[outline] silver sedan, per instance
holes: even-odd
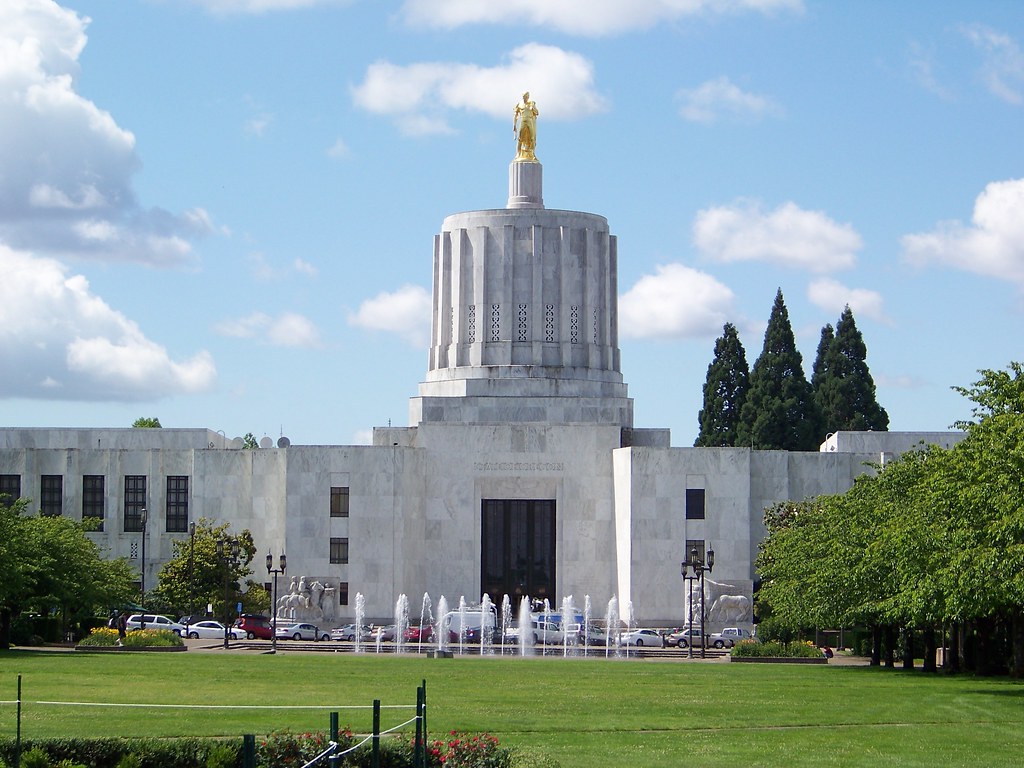
[[[216,620],[204,620],[187,626],[180,631],[181,636],[196,639],[223,639],[225,636],[225,626]],[[228,635],[231,639],[238,640],[245,635],[236,628],[228,628]]]

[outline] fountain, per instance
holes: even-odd
[[[481,600],[480,619],[480,632],[479,639],[481,656],[493,653],[493,644],[494,622],[493,623],[494,609],[493,604],[488,594],[484,593]]]
[[[592,608],[590,595],[586,593],[584,603],[583,639],[584,646],[583,650],[584,656],[587,656],[589,648],[590,633]]]
[[[458,610],[459,621],[458,642],[460,655],[464,654],[465,644],[465,634],[467,606],[464,596],[460,596]]]
[[[362,650],[362,627],[365,620],[365,600],[362,593],[357,592],[355,599],[355,618],[354,641],[354,651],[359,654]]]
[[[501,652],[504,656],[508,632],[512,625],[511,601],[510,596],[506,593],[503,597],[501,605]]]
[[[561,608],[561,624],[563,643],[563,657],[568,657],[570,645],[575,648],[577,636],[573,633],[570,640],[571,629],[575,624],[575,610],[573,602],[573,595],[563,597]]]
[[[518,614],[519,638],[519,647],[521,656],[526,656],[533,647],[534,640],[529,596],[525,596],[521,599]]]
[[[435,631],[437,640],[437,649],[440,655],[448,651],[449,632],[445,622],[448,611],[448,606],[445,596],[441,595],[438,602],[438,612],[437,623]]]
[[[395,610],[394,649],[395,653],[400,653],[404,651],[405,641],[405,635],[409,626],[409,607],[407,595],[402,592],[396,602]]]
[[[617,597],[612,596],[608,602],[605,620],[606,632],[606,643],[605,656],[608,658],[612,644],[616,643],[616,655],[618,655],[617,640],[619,621],[618,603]]]
[[[423,636],[424,634],[423,627],[428,626],[433,627],[434,622],[431,610],[432,606],[428,592],[424,592],[421,608],[420,622],[419,627],[417,651],[419,652],[422,650]]]

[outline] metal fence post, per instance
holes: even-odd
[[[426,682],[423,678],[420,689],[421,690],[422,712],[422,735],[423,741],[422,768],[427,768],[428,764],[427,747],[428,741],[427,718],[427,707]]]
[[[339,712],[330,712],[330,740],[338,745],[339,735]],[[329,764],[332,768],[336,768],[340,763],[340,757],[335,754],[339,750],[336,748],[334,753],[329,757]]]
[[[21,746],[21,725],[22,703],[22,675],[18,673],[17,680],[17,703],[16,726],[16,740],[15,749],[14,768],[20,768]]]
[[[422,730],[422,688],[418,687],[416,691],[416,724],[413,763],[414,768],[422,768],[423,759],[422,757],[425,747]]]
[[[380,700],[374,699],[373,704],[372,746],[371,761],[372,768],[380,768]]]
[[[255,768],[256,764],[256,742],[255,735],[251,734],[243,734],[242,765],[243,768]]]

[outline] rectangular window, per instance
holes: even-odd
[[[7,506],[11,506],[17,499],[21,497],[21,479],[20,475],[14,474],[4,474],[0,476],[0,504]]]
[[[166,508],[166,532],[187,532],[188,528],[189,480],[188,476],[167,476]]]
[[[125,480],[124,495],[124,532],[142,532],[142,510],[147,506],[146,491],[146,475],[126,475]]]
[[[330,512],[330,517],[341,517],[345,518],[349,517],[349,487],[331,487]]]
[[[346,606],[349,604],[349,586],[348,582],[340,582],[338,590],[339,600],[339,605]]]
[[[703,564],[705,555],[705,542],[703,539],[699,540],[693,539],[686,539],[685,546],[684,560],[688,563],[693,562],[693,552],[696,548],[696,560],[698,564]]]
[[[83,520],[89,518],[97,519],[99,523],[95,530],[102,531],[105,505],[105,477],[101,475],[84,475],[82,489],[82,514]]]
[[[58,516],[62,514],[63,487],[62,479],[62,475],[41,475],[41,482],[40,505],[40,514],[43,516]]]
[[[699,520],[705,519],[705,489],[686,489],[685,502],[685,515],[686,519]]]
[[[347,564],[349,561],[349,542],[348,538],[330,538],[330,563],[335,564]]]

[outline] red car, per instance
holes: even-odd
[[[403,635],[405,642],[428,642],[434,639],[434,631],[433,626],[429,625],[411,625],[404,631]]]
[[[235,623],[235,627],[245,632],[247,639],[272,639],[273,632],[269,618],[261,615],[247,614],[243,614]]]

